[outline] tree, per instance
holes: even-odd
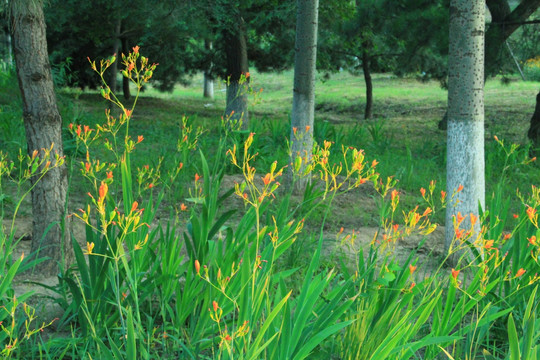
[[[540,0],[522,0],[517,7],[512,10],[511,9],[509,0],[487,0],[486,4],[488,8],[492,19],[485,34],[485,64],[484,81],[490,76],[498,74],[508,58],[508,56],[504,56],[504,44],[515,31],[521,26],[527,24],[527,20],[540,6]],[[439,128],[442,130],[446,129],[447,115],[439,123]],[[528,135],[531,135],[531,130]]]
[[[354,14],[351,19],[344,21],[340,26],[339,32],[341,36],[343,52],[346,56],[353,57],[354,61],[348,67],[355,69],[360,61],[366,87],[366,101],[364,115],[364,119],[371,119],[373,114],[373,95],[372,68],[377,60],[378,57],[385,57],[384,53],[388,51],[386,45],[393,40],[393,36],[386,31],[386,23],[385,9],[388,5],[386,1],[376,0],[356,0],[352,12]]]
[[[59,157],[63,157],[63,152],[61,132],[62,120],[57,107],[50,66],[48,56],[44,15],[41,1],[35,0],[10,1],[11,21],[15,59],[18,79],[23,101],[23,115],[29,155],[36,149],[43,155],[46,149],[53,149]],[[51,168],[37,183],[35,178],[31,180],[33,184],[32,193],[33,234],[31,248],[39,257],[47,256],[50,260],[38,264],[38,271],[44,275],[53,275],[57,273],[57,262],[70,257],[71,251],[70,241],[64,241],[65,209],[68,184],[65,166]]]
[[[238,8],[230,8],[230,15],[227,19],[227,26],[223,26],[222,32],[223,44],[225,49],[226,65],[226,76],[227,90],[225,116],[233,121],[241,121],[244,129],[248,128],[249,118],[248,112],[247,83],[249,80],[248,54],[247,49],[246,28],[244,20],[239,12]]]
[[[297,17],[295,51],[295,59],[293,93],[293,101],[291,117],[291,123],[292,127],[290,136],[291,140],[291,156],[293,163],[296,158],[301,157],[305,165],[312,157],[313,137],[314,114],[315,96],[315,80],[317,45],[318,13],[318,8],[319,4],[318,0],[297,0]],[[294,191],[299,192],[303,190],[307,183],[308,179],[303,178],[296,182]]]
[[[213,99],[214,97],[214,80],[211,74],[212,74],[212,64],[211,61],[208,67],[204,72],[204,85],[203,96],[206,98]],[[212,42],[206,38],[205,43],[205,50],[210,51],[212,51],[213,45],[212,47]]]
[[[447,193],[450,199],[446,212],[446,223],[445,246],[447,250],[451,248],[453,240],[462,238],[459,231],[454,228],[454,219],[460,215],[466,217],[459,228],[467,230],[474,224],[471,220],[474,216],[478,217],[479,206],[484,206],[485,200],[484,159],[484,36],[485,22],[485,3],[481,0],[451,0],[450,9],[450,19],[448,73],[448,120],[447,143]],[[476,232],[480,222],[476,222]]]

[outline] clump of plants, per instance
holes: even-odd
[[[84,124],[69,125],[79,157],[71,160],[72,171],[78,171],[87,183],[86,204],[72,214],[86,225],[86,241],[72,236],[76,263],[60,277],[60,291],[64,291],[65,311],[61,324],[70,329],[70,337],[41,338],[39,329],[23,325],[34,318],[30,309],[25,318],[10,310],[19,305],[10,288],[12,278],[23,266],[23,258],[14,261],[10,256],[15,243],[13,235],[0,237],[0,247],[6,247],[0,274],[0,310],[6,309],[13,325],[8,332],[1,314],[0,352],[10,359],[24,352],[28,358],[173,359],[291,359],[322,358],[365,359],[533,359],[538,356],[537,289],[540,250],[537,209],[540,204],[539,188],[532,187],[529,195],[521,195],[524,206],[508,225],[503,193],[496,194],[479,219],[472,214],[458,214],[454,220],[455,240],[449,254],[440,259],[440,266],[434,269],[421,262],[418,253],[437,226],[432,220],[435,213],[451,205],[455,194],[447,194],[432,181],[419,191],[424,202],[404,211],[394,177],[383,178],[377,171],[378,160],[368,161],[364,150],[334,144],[324,139],[314,146],[312,157],[291,157],[284,163],[267,159],[259,163],[259,135],[244,131],[224,118],[219,139],[211,158],[198,146],[205,141],[206,131],[194,128],[187,118],[182,119],[177,152],[146,166],[134,167],[132,161],[145,137],[130,130],[141,89],[150,80],[157,66],[140,54],[138,46],[122,57],[123,75],[138,89],[133,105],[127,108],[108,87],[104,73],[117,58],[89,62],[102,81],[101,96],[111,103],[103,122],[94,128]],[[347,254],[336,265],[325,261],[325,223],[331,215],[332,202],[344,193],[363,186],[373,187],[378,211],[378,231],[370,244],[358,244],[355,232],[337,231],[337,241]],[[292,263],[285,258],[300,238],[314,243],[313,253]],[[401,240],[414,234],[423,239],[405,260],[398,260],[395,250]],[[311,181],[299,197],[291,193],[295,185],[284,186],[286,171],[294,181],[308,177]],[[47,168],[33,163],[42,160],[21,155],[21,164],[27,159],[28,176]],[[307,230],[304,224],[315,212],[323,212],[319,228]],[[232,188],[223,188],[225,171],[233,171],[240,175]],[[2,177],[10,176],[16,167],[0,157]],[[166,216],[162,216],[163,203],[178,200],[179,188],[184,195]],[[455,253],[473,254],[450,267],[444,264]],[[468,216],[471,228],[463,227]],[[231,208],[234,199],[242,205]],[[295,135],[305,129],[293,129]],[[19,352],[11,351],[18,344]]]

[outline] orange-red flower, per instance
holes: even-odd
[[[451,275],[454,279],[455,280],[457,281],[457,278],[460,272],[460,270],[455,270],[453,267],[451,270]]]
[[[409,268],[410,274],[412,275],[415,271],[417,267],[418,266],[415,266],[411,264],[410,263]]]
[[[457,192],[461,192],[463,189],[464,188],[462,184],[460,184],[457,190]]]
[[[525,269],[521,268],[517,271],[516,276],[517,277],[521,277],[526,271]]]
[[[187,211],[187,206],[183,203],[182,203],[180,208],[182,212],[183,211]]]
[[[214,300],[212,303],[214,311],[215,312],[217,311],[219,307],[217,301]]]
[[[531,236],[531,238],[528,238],[529,243],[534,246],[537,244],[537,240],[536,236],[532,235],[534,236]]]
[[[99,199],[102,200],[106,197],[108,191],[108,187],[107,184],[102,182],[99,189]]]
[[[422,197],[425,197],[426,190],[423,188],[420,189],[420,190]]]
[[[470,217],[471,225],[474,226],[478,218],[479,217],[475,216],[472,212],[470,215]]]

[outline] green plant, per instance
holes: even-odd
[[[537,57],[529,59],[525,62],[523,69],[523,73],[524,73],[526,79],[530,81],[540,81],[540,56],[537,56]]]

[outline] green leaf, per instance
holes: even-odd
[[[130,359],[136,359],[136,343],[134,327],[133,320],[132,309],[128,307],[127,320],[127,358]]]
[[[293,360],[298,360],[305,359],[310,354],[312,350],[328,337],[339,331],[354,322],[354,319],[349,321],[345,321],[328,327],[324,329],[315,335],[311,337],[307,343],[303,345],[294,357]]]
[[[508,334],[509,338],[510,356],[510,360],[521,360],[520,355],[518,336],[513,318],[512,314],[509,315],[508,324]]]

